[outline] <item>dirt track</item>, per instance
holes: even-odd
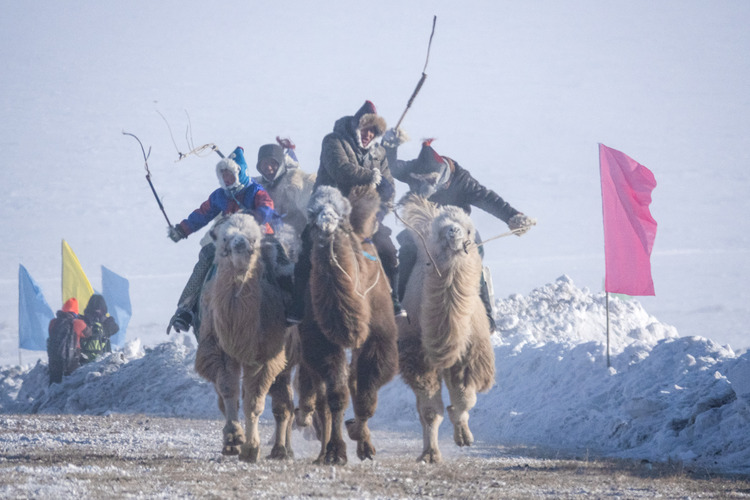
[[[264,460],[258,464],[245,464],[232,457],[222,457],[218,452],[223,421],[158,418],[135,415],[86,416],[64,415],[1,415],[0,420],[0,498],[412,498],[430,497],[467,498],[750,498],[750,478],[730,478],[683,470],[678,467],[604,460],[530,458],[533,453],[479,445],[459,451],[450,441],[441,442],[445,462],[435,467],[414,461],[421,450],[421,437],[373,430],[373,441],[379,450],[376,461],[360,462],[350,446],[348,464],[339,468],[311,464],[318,451],[318,442],[305,440],[301,432],[294,432],[295,460],[280,462]],[[265,423],[262,428],[264,443],[270,438],[272,427]]]

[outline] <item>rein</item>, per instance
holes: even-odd
[[[330,259],[335,265],[355,286],[355,293],[362,298],[365,299],[368,293],[376,286],[379,281],[381,272],[379,267],[375,280],[371,286],[366,289],[363,293],[359,293],[360,283],[359,263],[356,257],[354,258],[356,279],[353,279],[339,263],[333,248],[334,238],[331,238],[329,246]],[[365,257],[371,260],[375,259],[372,255],[362,250]],[[354,252],[353,247],[351,252]]]

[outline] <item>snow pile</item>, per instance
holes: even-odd
[[[736,355],[732,350],[700,337],[678,337],[675,329],[649,316],[637,301],[610,297],[610,343],[611,367],[607,368],[606,343],[606,297],[577,287],[565,276],[525,296],[515,295],[498,302],[500,334],[494,339],[498,383],[486,394],[481,394],[469,420],[476,440],[486,443],[533,446],[564,454],[587,453],[658,461],[677,460],[724,471],[750,471],[750,354]],[[0,413],[73,413],[80,414],[141,413],[159,416],[204,417],[219,418],[213,387],[198,377],[193,368],[195,350],[191,336],[175,337],[153,349],[142,349],[137,342],[75,372],[60,385],[47,387],[47,366],[43,361],[32,368],[7,367],[0,372]],[[420,433],[413,394],[399,378],[382,389],[372,427]],[[447,418],[440,431],[445,435],[452,432]],[[263,418],[272,419],[268,404]]]

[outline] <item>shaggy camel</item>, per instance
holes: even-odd
[[[276,426],[275,440],[270,458],[282,459],[292,456],[290,439],[293,408],[290,374],[292,363],[287,360],[294,348],[295,334],[286,328],[282,292],[272,278],[278,270],[270,269],[275,265],[277,248],[273,241],[264,237],[259,226],[252,215],[237,213],[220,220],[210,232],[216,243],[215,274],[205,285],[201,298],[201,322],[195,368],[200,375],[213,383],[219,397],[219,406],[226,418],[223,434],[223,455],[237,455],[242,461],[257,462],[260,453],[259,418],[264,409],[266,395],[270,393]],[[244,433],[239,418],[240,378],[242,382],[243,408],[246,420]]]
[[[458,446],[472,445],[473,437],[468,425],[469,411],[476,404],[476,393],[488,390],[494,382],[494,354],[484,307],[481,301],[479,287],[482,264],[478,249],[474,243],[475,229],[468,215],[461,208],[449,206],[440,207],[417,195],[408,195],[403,201],[402,216],[416,242],[421,240],[418,259],[407,285],[403,303],[410,320],[399,321],[399,363],[401,376],[414,392],[423,432],[424,449],[418,460],[433,463],[442,461],[438,445],[438,428],[443,419],[442,381],[445,380],[451,403],[447,410],[454,429],[454,440]]]
[[[371,441],[367,422],[374,414],[377,404],[378,390],[395,376],[398,362],[397,335],[389,284],[370,238],[377,228],[376,212],[379,206],[379,198],[373,187],[366,186],[353,188],[347,200],[336,188],[321,186],[313,194],[309,207],[312,269],[306,299],[305,317],[299,327],[301,350],[299,407],[297,411],[297,423],[302,426],[310,425],[315,411],[316,426],[321,443],[321,451],[315,462],[343,466],[347,461],[346,446],[342,436],[343,418],[350,392],[355,417],[345,423],[350,439],[357,441],[357,456],[362,460],[373,457],[376,451]],[[351,349],[351,363],[347,369],[347,349]]]

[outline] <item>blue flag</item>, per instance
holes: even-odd
[[[129,294],[129,281],[103,266],[101,266],[103,295],[107,304],[109,313],[115,320],[119,327],[118,333],[111,338],[111,343],[113,347],[122,347],[125,343],[126,331],[132,312]]]
[[[46,351],[46,341],[48,337],[48,329],[50,321],[55,317],[53,311],[48,304],[40,288],[30,275],[24,266],[19,265],[19,348],[40,351]]]

